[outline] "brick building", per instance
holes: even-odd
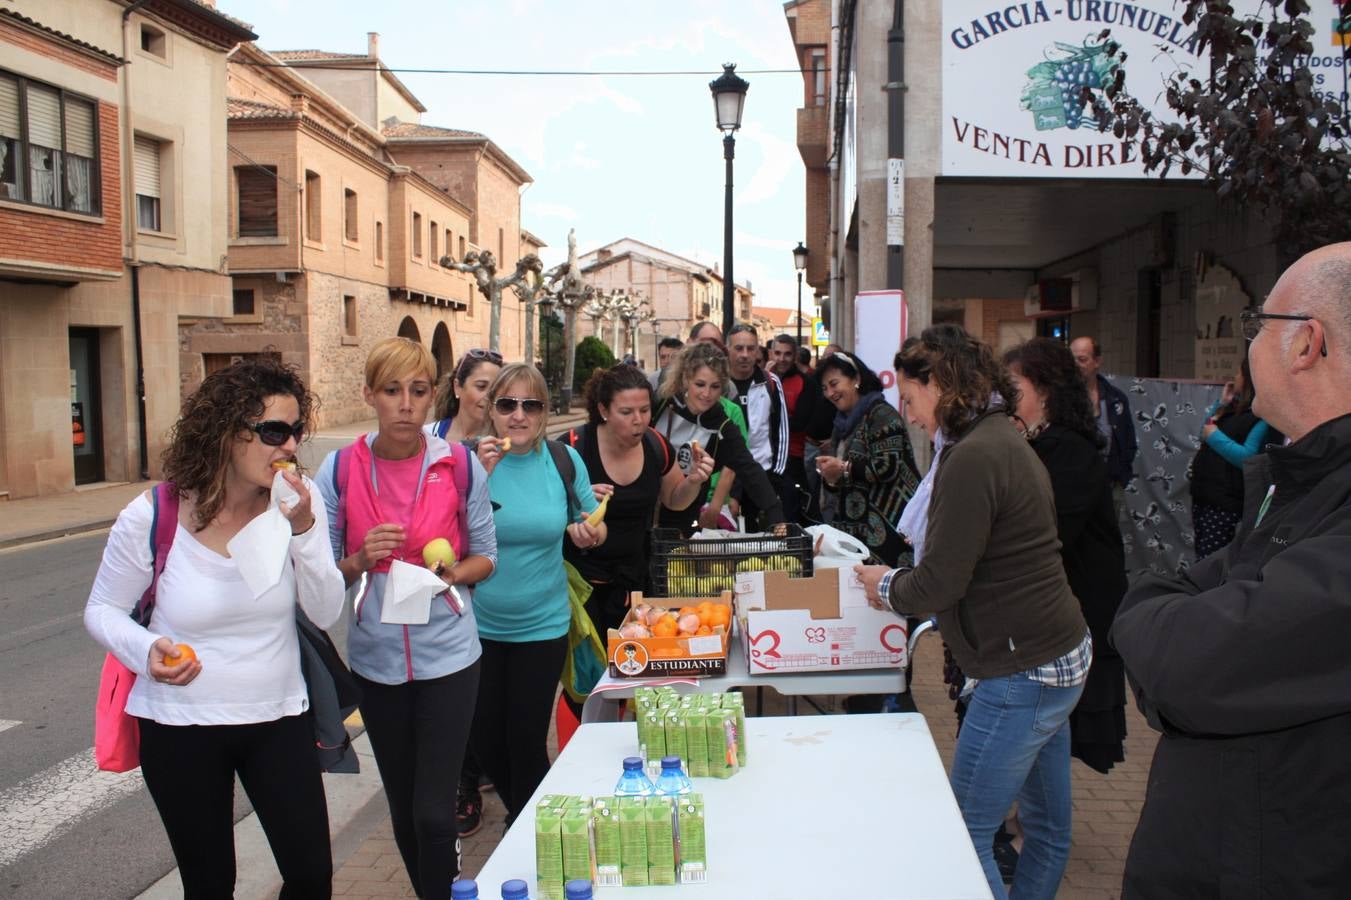
[[[361,394],[365,358],[376,341],[398,334],[427,344],[443,368],[449,367],[461,340],[477,341],[455,317],[474,307],[474,289],[468,276],[438,266],[441,253],[466,235],[470,211],[408,168],[387,162],[384,138],[325,92],[251,43],[240,47],[228,66],[229,187],[228,222],[232,314],[228,318],[183,322],[178,332],[185,391],[214,369],[253,354],[272,354],[297,366],[321,400],[320,419],[325,424],[340,424],[368,416]]]
[[[0,10],[0,344],[0,496],[17,498],[70,491],[78,484],[135,480],[145,471],[152,475],[179,407],[179,362],[175,331],[181,317],[220,317],[229,314],[230,284],[225,267],[225,56],[238,42],[255,37],[246,26],[195,0],[154,0],[131,8],[117,0],[15,1]]]
[[[684,340],[693,322],[704,320],[720,323],[724,281],[713,268],[631,238],[624,238],[579,256],[578,261],[584,280],[604,292],[619,290],[648,300],[655,315],[637,341],[638,359],[649,363],[657,358],[655,347],[661,337],[674,336]],[[578,317],[578,338],[596,334],[613,348],[615,331],[613,322],[598,322],[584,314]],[[736,302],[735,321],[751,321],[753,293],[749,284],[735,284]],[[619,331],[621,347],[629,346],[621,324]]]
[[[378,34],[368,32],[366,54],[351,54],[317,50],[285,50],[273,54],[339,102],[366,126],[382,134],[387,154],[398,163],[407,167],[469,211],[468,230],[456,231],[451,245],[441,245],[441,252],[460,261],[470,249],[490,250],[497,258],[499,278],[511,272],[519,259],[543,245],[523,239],[519,195],[532,180],[529,174],[489,137],[475,132],[426,124],[420,120],[427,109],[380,60]],[[523,353],[524,307],[513,290],[504,292],[501,316],[500,349],[507,358],[518,359]],[[460,331],[478,336],[476,346],[486,346],[489,313],[480,307],[481,296],[472,298],[459,321]]]

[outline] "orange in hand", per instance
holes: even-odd
[[[184,662],[192,661],[197,659],[197,655],[191,646],[184,643],[177,643],[165,656],[164,660],[166,665],[176,666]]]

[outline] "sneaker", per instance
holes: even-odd
[[[1019,853],[1013,846],[1011,840],[1000,840],[997,836],[993,846],[994,859],[1001,875],[1001,879],[1005,885],[1011,885],[1014,879],[1019,859]]]
[[[467,837],[477,832],[482,825],[482,803],[481,796],[476,792],[471,794],[462,792],[457,797],[456,819],[458,832],[461,837]]]

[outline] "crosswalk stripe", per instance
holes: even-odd
[[[92,747],[26,779],[0,793],[0,869],[36,850],[67,831],[84,818],[140,790],[144,783],[139,769],[124,773],[101,772],[95,765]]]

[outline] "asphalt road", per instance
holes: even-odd
[[[97,772],[92,761],[92,709],[104,653],[83,630],[83,610],[108,532],[100,531],[0,551],[0,687],[0,887],[0,898],[134,897],[176,866],[154,806],[137,772],[121,775]],[[301,456],[313,472],[325,453],[346,441],[321,439],[303,446]],[[237,785],[235,821],[252,811]],[[340,648],[345,645],[345,622],[330,632]]]

